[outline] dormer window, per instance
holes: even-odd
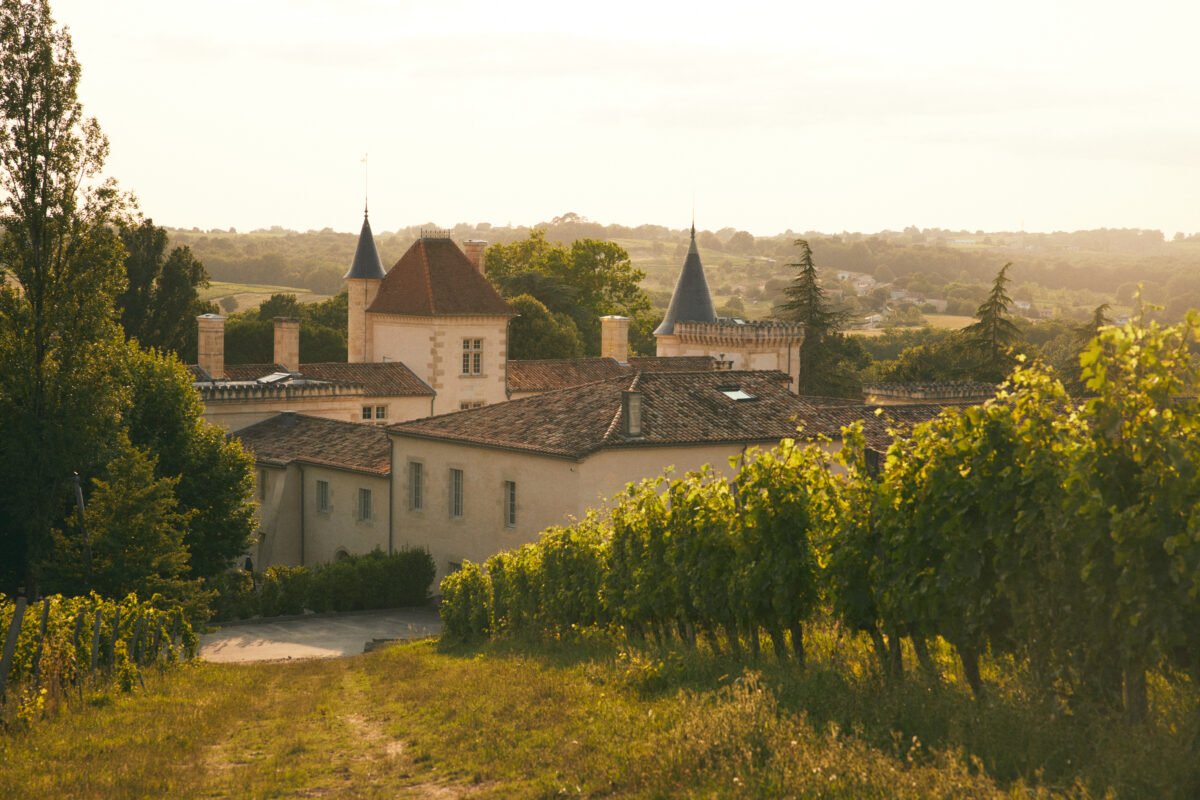
[[[716,389],[731,400],[738,401],[743,401],[756,400],[757,398],[738,386],[721,386]]]

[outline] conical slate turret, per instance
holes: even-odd
[[[364,220],[352,265],[344,279],[384,279],[385,273],[382,264],[369,223],[367,216],[364,212]]]
[[[684,265],[679,277],[668,309],[662,323],[654,332],[657,335],[669,335],[673,333],[676,322],[704,322],[711,323],[716,321],[716,315],[695,240],[695,229],[693,224],[691,232],[691,241]]]

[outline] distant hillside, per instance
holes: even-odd
[[[972,314],[998,269],[1011,260],[1012,296],[1038,313],[1082,317],[1103,302],[1128,311],[1138,284],[1143,284],[1145,300],[1165,306],[1164,319],[1180,319],[1188,308],[1200,307],[1200,234],[1167,242],[1160,231],[1117,229],[1047,233],[956,231],[911,227],[899,232],[855,233],[786,232],[772,237],[759,237],[731,228],[697,231],[697,240],[716,305],[732,315],[757,318],[768,316],[793,274],[786,265],[793,258],[795,238],[808,238],[828,290],[841,297],[856,317],[885,312],[906,301],[955,314]],[[329,229],[301,233],[276,227],[247,233],[169,229],[172,246],[187,244],[205,265],[214,281],[299,288],[324,297],[338,292],[357,243],[357,233],[339,233]],[[568,242],[581,237],[619,242],[647,275],[643,284],[657,307],[666,307],[687,247],[689,230],[652,226],[602,225],[570,213],[534,227],[546,228],[548,239]],[[462,223],[448,230],[454,239],[481,239],[493,243],[509,243],[528,236],[529,227]],[[394,263],[429,224],[375,233],[384,265]]]

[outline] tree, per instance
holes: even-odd
[[[81,70],[65,29],[55,29],[46,0],[5,0],[0,7],[0,186],[3,194],[0,251],[0,387],[0,480],[6,489],[0,496],[0,585],[9,592],[23,581],[28,591],[37,591],[36,566],[48,550],[50,530],[60,524],[66,513],[72,472],[93,476],[107,463],[116,437],[122,396],[105,362],[120,335],[111,309],[123,278],[123,249],[113,227],[122,203],[113,183],[99,180],[108,145],[94,119],[85,118],[76,94]]]
[[[155,478],[155,457],[121,437],[116,457],[106,470],[107,479],[95,478],[85,515],[87,546],[82,531],[54,532],[57,559],[45,568],[49,578],[60,592],[81,595],[93,591],[112,599],[121,599],[131,592],[146,600],[159,593],[168,602],[182,602],[190,606],[200,599],[200,580],[187,578],[189,553],[183,539],[190,514],[179,511],[174,493],[178,478]],[[77,516],[72,521],[77,528]]]
[[[166,256],[167,232],[148,219],[121,228],[121,237],[127,252],[125,260],[126,286],[116,302],[126,337],[136,339],[145,347],[171,351],[190,361],[194,361],[197,336],[195,317],[203,313],[215,313],[216,305],[200,301],[198,289],[209,284],[207,272],[188,247],[176,247]]]
[[[1009,318],[1009,306],[1013,303],[1006,290],[1008,282],[1007,271],[1013,265],[1009,261],[994,277],[992,289],[987,298],[979,307],[975,315],[978,321],[961,332],[983,359],[974,376],[978,379],[996,382],[1003,380],[1015,362],[1008,349],[1022,340],[1022,333]]]
[[[827,299],[819,283],[809,243],[803,239],[797,239],[794,244],[801,249],[799,261],[786,265],[797,269],[797,274],[790,285],[783,290],[786,301],[774,309],[776,317],[787,321],[798,322],[804,326],[804,339],[799,352],[799,375],[797,393],[804,395],[852,395],[861,390],[861,382],[857,380],[856,369],[869,363],[869,357],[858,343],[849,341],[840,331],[845,319],[845,312],[834,307]]]
[[[488,277],[506,298],[528,293],[543,303],[550,311],[569,315],[582,336],[585,354],[598,355],[600,350],[600,316],[616,314],[635,318],[650,311],[650,298],[639,285],[646,275],[633,266],[626,251],[615,243],[589,239],[578,239],[568,247],[547,240],[543,229],[534,229],[527,238],[508,245],[494,245],[488,249],[485,259],[485,270]]]
[[[278,316],[299,318],[300,322],[300,351],[304,362],[312,363],[333,362],[345,362],[347,358],[347,293],[344,291],[321,303],[303,304],[293,294],[277,294],[270,297],[258,307],[231,315],[225,327],[226,361],[231,364],[266,364],[274,362],[274,318]]]
[[[754,236],[746,231],[736,231],[725,245],[729,251],[742,254],[752,254],[754,249],[755,241]]]
[[[130,389],[130,399],[123,418],[133,445],[158,456],[154,468],[155,478],[172,480],[179,511],[187,517],[182,540],[189,554],[190,576],[208,578],[228,569],[249,548],[256,526],[253,499],[253,461],[236,440],[227,439],[222,429],[204,422],[202,405],[192,385],[188,370],[172,355],[143,351],[129,346],[122,363],[123,381]]]
[[[566,359],[579,357],[582,353],[582,343],[574,323],[566,315],[553,313],[536,298],[524,294],[509,300],[510,304],[519,315],[510,323],[508,339],[508,358],[513,359]]]

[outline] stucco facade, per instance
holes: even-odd
[[[405,397],[364,395],[355,389],[335,386],[322,389],[281,391],[266,387],[236,389],[232,387],[201,392],[205,405],[205,420],[211,424],[218,425],[230,431],[237,431],[270,418],[285,410],[347,422],[369,421],[364,418],[364,408],[372,409],[371,422],[385,424],[427,416],[432,413],[433,397],[414,396]],[[377,410],[384,409],[383,419],[377,419]]]
[[[260,538],[254,553],[254,564],[296,566],[330,562],[345,554],[367,553],[377,548],[389,553],[390,484],[387,477],[337,469],[315,464],[294,463],[282,468],[259,465],[258,475],[260,498]],[[369,492],[365,504],[362,492]]]
[[[507,328],[509,317],[491,316],[465,317],[433,317],[392,314],[369,314],[368,319],[369,332],[368,352],[370,361],[397,361],[403,363],[437,393],[430,414],[448,413],[481,404],[491,404],[506,401]]]
[[[478,563],[498,552],[536,541],[545,528],[569,523],[572,518],[582,518],[590,508],[602,508],[629,483],[659,476],[670,466],[678,475],[710,464],[718,474],[730,475],[729,459],[738,457],[745,450],[743,445],[721,444],[603,451],[580,461],[459,443],[393,435],[392,491],[397,503],[393,519],[397,546],[426,548],[434,557],[439,579],[466,559]],[[451,469],[461,471],[461,509],[453,501]],[[421,465],[420,507],[414,507],[414,464]],[[516,501],[510,518],[510,499]]]

